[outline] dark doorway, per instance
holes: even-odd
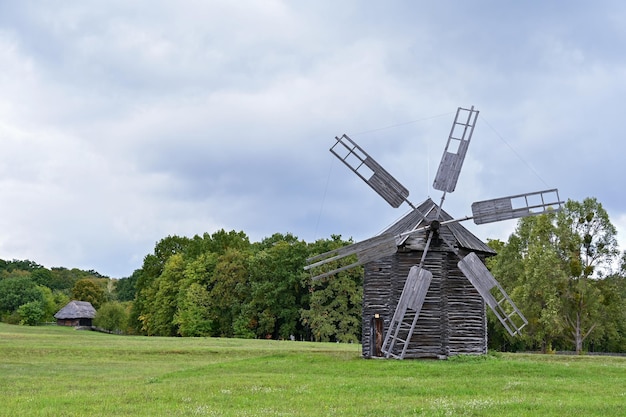
[[[371,327],[371,336],[372,334],[371,345],[372,347],[371,356],[376,357],[382,357],[383,355],[382,351],[383,339],[383,320],[379,314],[374,314],[376,315],[372,318]]]

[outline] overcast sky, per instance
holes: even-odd
[[[192,236],[221,229],[243,231],[255,242],[276,232],[291,233],[309,242],[335,234],[362,240],[381,231],[409,209],[407,204],[395,210],[328,152],[335,135],[348,134],[412,192],[409,199],[418,204],[429,196],[438,201],[441,193],[431,188],[457,106],[474,106],[481,112],[456,191],[447,196],[444,209],[456,217],[468,215],[473,201],[557,187],[563,200],[597,197],[618,229],[621,248],[626,249],[626,198],[622,184],[626,166],[624,127],[626,88],[626,3],[620,0],[574,1],[332,1],[228,0],[210,1],[0,1],[0,259],[29,259],[44,265],[92,269],[112,277],[128,277],[166,235]],[[515,228],[516,220],[487,225],[466,224],[478,237],[506,239]]]

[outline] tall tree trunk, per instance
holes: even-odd
[[[576,323],[574,332],[575,344],[576,354],[578,355],[582,354],[583,339],[581,329],[581,325],[580,312],[577,312],[576,317]]]

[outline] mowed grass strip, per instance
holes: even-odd
[[[119,336],[52,326],[33,328],[0,324],[0,416],[540,416],[626,416],[626,358],[610,357],[501,354],[478,357],[460,357],[445,361],[364,360],[360,358],[360,345],[207,338],[163,338]]]

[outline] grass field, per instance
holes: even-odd
[[[501,354],[478,357],[460,357],[445,361],[361,360],[359,345],[228,339],[131,337],[110,335],[53,326],[33,328],[0,324],[0,416],[385,416],[626,416],[626,357],[607,357]]]

